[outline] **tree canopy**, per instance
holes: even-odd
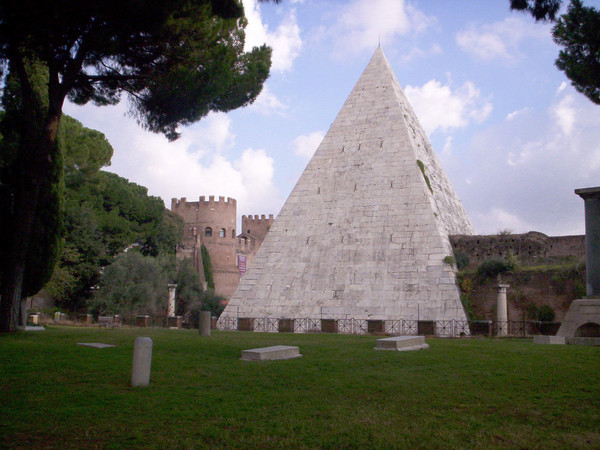
[[[594,8],[583,6],[581,0],[570,0],[567,12],[559,17],[562,0],[511,0],[510,5],[513,10],[525,11],[533,16],[536,21],[546,21],[555,22],[552,32],[553,39],[561,48],[555,64],[571,81],[576,90],[583,94],[594,103],[600,104],[600,12]]]
[[[93,103],[100,106],[117,103],[125,96],[129,102],[129,113],[137,118],[139,124],[150,131],[162,133],[170,140],[178,137],[178,127],[198,121],[212,111],[228,111],[254,102],[269,74],[271,50],[265,46],[244,52],[246,18],[240,0],[108,0],[101,2],[74,0],[3,0],[0,4],[0,72],[14,76],[17,93],[14,97],[19,114],[12,128],[11,146],[3,147],[0,203],[3,223],[0,253],[5,256],[0,263],[0,330],[15,330],[25,274],[28,269],[27,257],[34,233],[46,240],[56,239],[60,231],[60,197],[59,193],[62,157],[57,151],[57,136],[65,98],[79,104]],[[58,218],[57,225],[40,232],[36,223],[50,204],[56,204],[43,220]],[[16,156],[7,159],[4,153]],[[4,91],[8,82],[0,85]]]

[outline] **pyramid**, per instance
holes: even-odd
[[[379,320],[466,320],[452,266],[442,261],[453,254],[448,234],[474,234],[468,217],[452,188],[417,118],[399,84],[382,50],[378,48],[288,198],[219,321],[220,326],[235,318],[349,318]]]

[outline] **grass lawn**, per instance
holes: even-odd
[[[212,337],[202,338],[196,330],[138,329],[113,329],[53,327],[43,331],[0,335],[0,448],[362,448],[600,448],[600,347],[537,345],[527,339],[428,339],[430,349],[411,352],[373,351],[377,337],[321,334],[272,334],[213,331]],[[133,343],[136,336],[150,336],[154,343],[151,382],[148,388],[130,388]],[[299,346],[303,358],[284,361],[240,362],[241,350],[278,344]],[[100,349],[78,346],[77,342],[115,343],[116,347]]]

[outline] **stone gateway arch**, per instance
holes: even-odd
[[[448,235],[473,233],[470,222],[381,48],[378,48],[288,198],[219,321],[219,328],[228,328],[233,321],[251,318],[296,319],[302,318],[331,319],[355,318],[373,320],[466,320],[455,278],[455,268],[443,260],[453,254]]]

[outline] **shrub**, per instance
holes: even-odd
[[[496,278],[500,274],[508,272],[512,270],[510,265],[506,262],[502,260],[494,259],[484,260],[478,267],[477,270],[478,275],[483,279],[492,278]]]
[[[456,261],[456,266],[458,270],[462,270],[468,267],[469,263],[469,257],[466,253],[462,252],[455,252],[454,257],[455,263]]]

